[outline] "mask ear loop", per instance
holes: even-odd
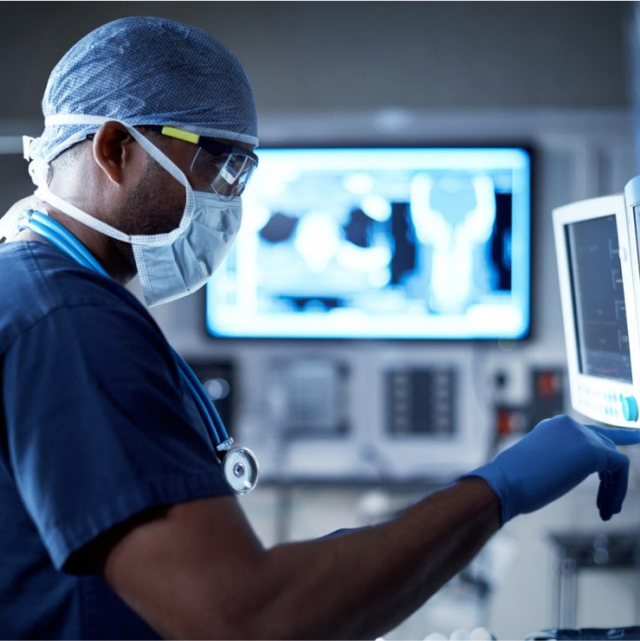
[[[186,195],[185,207],[181,221],[179,225],[179,229],[186,229],[193,218],[195,211],[195,198],[193,190],[184,172],[172,161],[161,150],[142,134],[129,125],[120,121],[116,121],[125,126],[132,136],[149,154],[160,165],[173,177],[185,187]]]
[[[133,245],[167,245],[183,234],[193,218],[195,211],[195,196],[186,175],[164,153],[142,134],[126,123],[116,119],[99,116],[60,114],[45,117],[45,126],[74,125],[101,125],[107,122],[117,122],[124,126],[133,138],[173,177],[185,187],[186,195],[185,205],[180,223],[177,228],[166,234],[148,235],[128,235],[84,212],[51,192],[48,184],[49,174],[44,175],[44,165],[49,169],[49,165],[40,159],[34,159],[30,164],[30,172],[34,181],[38,188],[35,192],[36,196],[89,227],[106,235]]]

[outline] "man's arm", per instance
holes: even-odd
[[[517,515],[533,511],[561,496],[596,471],[601,481],[596,504],[604,520],[621,510],[627,486],[629,460],[615,446],[640,442],[640,431],[584,427],[564,415],[543,422],[514,446],[451,487],[432,494],[389,522],[323,539],[277,546],[270,550],[263,550],[234,498],[213,498],[181,504],[134,526],[105,548],[103,574],[114,589],[139,615],[164,636],[182,638],[324,638],[371,638],[381,635],[403,620],[467,563],[500,525]]]
[[[114,545],[104,563],[104,576],[118,594],[161,635],[172,638],[282,639],[295,638],[373,638],[393,628],[422,604],[450,578],[462,569],[500,526],[500,500],[482,479],[470,478],[431,495],[389,522],[323,539],[280,545],[264,551],[234,498],[213,498],[172,506],[166,513],[134,528]]]

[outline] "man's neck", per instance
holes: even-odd
[[[46,213],[69,231],[77,240],[83,244],[86,248],[104,268],[111,277],[125,286],[136,274],[135,262],[131,245],[115,240],[80,223],[65,214],[47,206]],[[22,241],[50,242],[32,230],[25,229],[7,242]]]

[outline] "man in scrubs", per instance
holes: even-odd
[[[223,259],[240,225],[240,195],[256,164],[257,126],[254,102],[245,72],[235,56],[209,35],[195,28],[156,18],[126,18],[102,26],[77,43],[53,70],[44,97],[45,130],[28,148],[39,204],[24,214],[0,245],[0,546],[0,633],[6,638],[373,638],[397,626],[465,565],[505,522],[548,504],[597,471],[601,476],[597,505],[603,520],[620,511],[627,486],[628,460],[615,446],[639,442],[635,432],[584,427],[564,416],[545,421],[512,448],[385,523],[316,540],[263,547],[250,526],[221,469],[216,450],[193,395],[166,340],[146,310],[123,286],[138,272],[147,306],[176,299],[200,287]]]

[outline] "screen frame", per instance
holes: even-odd
[[[220,344],[240,342],[257,344],[266,343],[282,343],[294,345],[354,343],[358,345],[369,344],[413,344],[418,343],[441,344],[485,344],[504,341],[508,344],[522,343],[534,338],[534,286],[532,277],[535,267],[534,247],[535,239],[536,178],[537,174],[537,154],[535,146],[529,142],[520,140],[506,141],[474,141],[467,144],[459,141],[450,144],[439,142],[435,144],[397,141],[384,141],[379,143],[365,142],[339,142],[323,140],[319,142],[271,142],[256,149],[259,158],[261,150],[328,150],[404,149],[411,150],[423,149],[436,151],[443,150],[516,150],[524,152],[528,158],[529,214],[527,224],[529,265],[525,280],[527,294],[526,329],[517,337],[484,336],[462,337],[431,336],[409,337],[381,336],[259,336],[218,334],[210,327],[208,310],[209,306],[209,281],[203,289],[201,304],[203,322],[201,326],[206,338]]]
[[[568,370],[572,404],[575,410],[590,418],[603,423],[623,427],[640,427],[640,420],[629,421],[610,413],[611,406],[619,410],[622,397],[633,396],[640,399],[640,341],[636,295],[637,290],[634,284],[630,237],[625,200],[622,194],[618,194],[575,202],[553,210],[553,222]],[[567,238],[567,227],[572,224],[611,216],[615,216],[627,319],[632,380],[630,384],[620,380],[588,375],[580,372],[580,361],[570,259]]]

